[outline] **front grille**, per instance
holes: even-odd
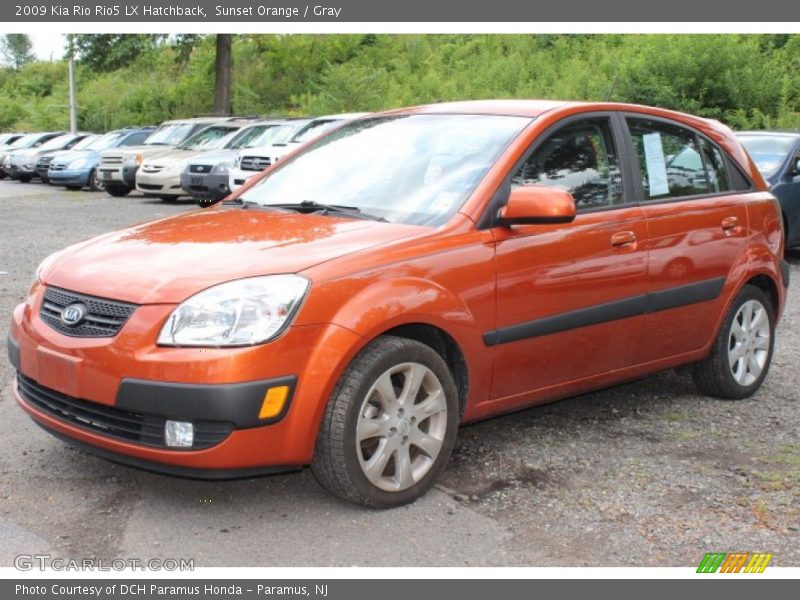
[[[157,415],[149,415],[130,412],[113,407],[71,397],[41,385],[18,372],[17,378],[18,391],[24,400],[39,410],[61,421],[105,436],[152,447],[165,448],[164,435],[165,417]],[[233,429],[232,423],[213,421],[195,421],[194,426],[194,442],[192,448],[169,448],[174,450],[207,448],[217,444],[226,438]]]
[[[110,165],[113,166],[121,165],[123,162],[123,157],[120,155],[116,156],[107,156],[103,157],[102,162],[102,166]]]
[[[162,189],[164,187],[161,185],[149,184],[139,183],[138,186],[140,189],[152,191],[158,191]]]
[[[52,162],[54,157],[40,157],[36,165],[37,169],[47,169],[50,165]]]
[[[62,334],[74,337],[112,337],[118,333],[121,328],[136,309],[137,305],[89,296],[52,287],[48,287],[45,292],[39,318],[51,327]],[[82,321],[75,325],[68,325],[62,321],[61,314],[64,308],[75,303],[82,303],[87,307],[88,311]]]
[[[189,170],[190,173],[206,174],[211,172],[212,168],[212,165],[206,165],[200,164],[198,165],[190,165]]]
[[[66,163],[60,163],[54,162],[49,165],[49,170],[58,171],[65,170],[67,166]]]
[[[270,158],[253,156],[244,156],[240,162],[240,167],[242,170],[253,171],[261,171],[272,165]]]
[[[164,170],[165,166],[153,165],[145,165],[141,167],[143,173],[158,173]]]
[[[198,192],[206,192],[210,190],[207,186],[197,185],[193,185],[189,186],[190,190]]]

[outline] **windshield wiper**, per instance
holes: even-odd
[[[363,212],[360,208],[353,206],[326,204],[308,200],[297,203],[286,203],[270,204],[269,206],[305,213],[338,214],[349,216],[349,217],[375,221],[386,222],[385,218]]]
[[[305,214],[313,213],[326,215],[331,214],[344,215],[352,218],[377,221],[380,222],[388,222],[385,218],[363,212],[360,208],[354,206],[334,205],[325,204],[307,200],[297,203],[287,203],[263,204],[245,199],[241,197],[222,202],[225,205],[241,205],[243,210],[252,206],[261,208],[296,211]]]

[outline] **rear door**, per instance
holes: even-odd
[[[641,306],[647,287],[646,225],[641,208],[629,203],[630,176],[621,171],[619,127],[613,114],[603,113],[568,118],[541,135],[511,178],[511,186],[536,185],[568,189],[575,199],[578,215],[572,223],[556,225],[524,225],[495,228],[497,275],[497,328],[485,335],[486,343],[497,347],[491,397],[500,399],[586,378],[630,365],[636,355],[643,316]]]
[[[697,132],[675,122],[628,114],[624,119],[629,132],[630,153],[634,158],[635,192],[647,222],[649,262],[648,314],[644,326],[644,333],[637,362],[642,363],[679,355],[700,349],[711,339],[724,301],[721,292],[728,276],[746,246],[747,228],[746,193],[734,190],[734,181],[744,181],[744,176],[733,177],[732,170],[736,168],[717,145]]]

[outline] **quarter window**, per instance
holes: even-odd
[[[709,192],[714,193],[727,191],[730,189],[728,171],[721,151],[707,140],[701,139],[700,143],[704,160],[708,173]]]
[[[535,185],[554,187],[569,191],[575,199],[577,210],[585,210],[612,206],[623,203],[623,189],[619,158],[609,122],[607,118],[594,118],[572,123],[549,137],[537,148],[513,176],[511,183],[513,187]]]

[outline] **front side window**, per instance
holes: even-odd
[[[730,188],[727,170],[721,151],[706,140],[702,140],[692,131],[659,121],[637,118],[628,118],[627,122],[639,170],[645,200],[677,198],[726,191]]]
[[[445,223],[461,206],[500,155],[531,120],[524,117],[485,115],[439,114],[374,117],[351,122],[313,143],[298,155],[284,162],[243,195],[242,200],[264,206],[315,202],[320,204],[343,205],[391,222],[435,226]]]
[[[513,186],[537,185],[560,188],[570,192],[575,200],[576,208],[585,210],[613,206],[623,203],[623,187],[619,158],[608,118],[593,118],[579,121],[566,126],[547,138],[530,156],[514,175],[511,182]]]

